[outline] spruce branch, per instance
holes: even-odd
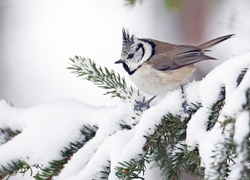
[[[187,150],[187,147],[185,143],[186,135],[186,126],[188,122],[191,117],[182,119],[178,116],[175,116],[170,113],[162,117],[162,122],[158,125],[156,125],[156,129],[154,134],[145,138],[148,140],[143,149],[145,152],[144,157],[148,157],[148,159],[155,162],[157,166],[159,166],[162,171],[165,178],[168,179],[180,179],[181,172],[184,170],[187,174],[203,177],[204,173],[204,168],[200,168],[200,162],[199,151],[197,148],[191,151]],[[219,157],[220,153],[225,153],[225,159],[220,162],[213,167],[218,171],[220,171],[220,178],[226,178],[229,170],[235,156],[235,151],[236,145],[231,143],[232,134],[223,142],[223,146],[218,146],[220,150],[222,148],[227,150],[223,151],[217,152]],[[222,109],[225,104],[225,87],[221,87],[221,89],[218,100],[211,106],[209,115],[208,120],[207,131],[212,129],[217,121]],[[131,173],[136,172],[132,165],[131,161],[129,162],[122,162],[123,169],[118,167],[120,175],[124,175],[125,176],[127,172],[131,179]],[[203,105],[197,101],[196,103],[192,103],[191,112],[193,115]],[[244,77],[246,73],[246,69],[242,69],[244,70],[240,73],[236,83],[239,85]],[[225,124],[231,123],[235,122],[230,118],[221,126],[226,126]],[[245,107],[249,107],[247,104]]]
[[[120,179],[124,180],[137,179],[145,179],[139,174],[144,173],[142,174],[143,176],[146,168],[146,163],[148,163],[148,156],[144,155],[146,156],[141,156],[141,158],[140,160],[136,160],[132,159],[131,161],[127,162],[119,162],[120,166],[116,167],[116,176]]]
[[[113,70],[109,70],[105,67],[97,66],[95,62],[88,58],[81,57],[79,56],[75,56],[74,58],[70,58],[71,62],[70,67],[68,67],[69,70],[86,80],[90,81],[99,87],[105,89],[106,91],[107,92],[103,95],[111,95],[112,98],[117,97],[121,99],[124,103],[128,103],[130,105],[134,108],[138,103],[139,102],[145,102],[145,97],[139,90],[132,87],[132,86],[128,87],[125,81],[125,80],[124,76],[123,78],[118,74],[116,74]],[[136,109],[130,116],[126,117],[123,118],[119,126],[123,129],[130,129],[136,125],[138,123],[143,111],[139,109],[138,110]]]
[[[239,75],[236,81],[236,85],[239,86],[243,79],[248,69],[249,68],[244,68]]]
[[[250,88],[248,88],[248,90],[246,92],[246,104],[243,105],[243,109],[249,111],[250,111]]]
[[[162,171],[164,176],[168,179],[179,179],[180,172],[183,168],[197,173],[200,161],[200,158],[197,159],[197,151],[195,155],[191,156],[189,151],[185,151],[185,159],[183,154],[177,158],[177,156],[172,156],[172,153],[176,154],[175,147],[185,140],[186,127],[187,121],[182,121],[179,116],[175,116],[168,112],[162,119],[160,124],[156,126],[154,133],[150,136],[144,136],[147,140],[145,146],[143,147],[144,153],[139,155],[141,158],[138,160],[131,160],[128,162],[119,163],[122,166],[116,167],[117,172],[116,175],[121,179],[144,178],[137,175],[141,172],[144,172],[146,163],[153,161],[159,166]],[[193,165],[192,168],[187,167]]]
[[[62,159],[58,160],[54,160],[50,162],[48,167],[44,167],[40,166],[41,172],[39,172],[33,177],[37,180],[45,179],[49,180],[54,178],[53,177],[59,174],[64,167],[64,166],[78,150],[84,146],[86,142],[87,142],[93,138],[98,128],[99,127],[95,126],[84,125],[80,130],[81,134],[80,141],[72,142],[69,143],[69,146],[64,148],[65,149],[61,151]]]
[[[18,130],[14,130],[9,128],[0,128],[0,145],[5,143],[11,140],[12,138],[21,133],[22,132]]]
[[[200,102],[193,102],[190,104],[189,111],[191,114],[189,115],[192,115],[196,113],[199,109],[200,107],[201,109],[202,105]],[[191,119],[190,118],[186,120],[187,122]]]
[[[166,8],[169,10],[179,10],[183,8],[183,0],[164,0]],[[142,4],[145,1],[143,0],[125,0],[125,5],[128,6],[132,7],[136,5],[136,3]]]
[[[218,99],[213,105],[210,110],[211,110],[210,114],[208,118],[207,131],[211,130],[217,121],[221,111],[225,104],[225,100],[226,96],[225,87],[221,87],[221,89],[220,94]],[[248,69],[249,68],[243,68],[243,69],[240,73],[235,83],[236,83],[236,86],[239,86],[243,79]]]
[[[20,160],[15,161],[11,161],[11,162],[4,166],[5,165],[1,165],[0,170],[0,179],[4,179],[5,178],[6,180],[10,178],[11,176],[15,176],[16,174],[20,173],[24,175],[26,172],[30,171],[30,176],[32,176],[33,172],[31,166],[27,163],[25,161],[18,159]]]
[[[233,162],[234,164],[235,153],[235,149],[236,147],[232,140],[234,132],[234,126],[235,120],[236,119],[228,117],[223,123],[221,123],[222,132],[224,136],[224,140],[220,142],[215,145],[215,149],[213,150],[213,154],[211,158],[215,159],[215,160],[212,165],[211,169],[207,170],[206,177],[206,179],[225,179],[227,178],[230,171],[230,166]]]
[[[164,148],[169,145],[173,145],[173,146],[180,141],[182,141],[184,140],[186,136],[185,137],[186,122],[182,121],[180,117],[178,116],[174,116],[173,114],[169,113],[162,117],[161,122],[159,125],[156,125],[156,129],[154,134],[150,137],[145,137],[149,140],[147,144],[148,145],[149,144],[151,149],[152,148],[154,149],[158,147],[159,143],[160,143],[165,146]]]
[[[208,179],[225,179],[230,178],[230,174],[232,170],[236,167],[241,169],[240,175],[239,179],[246,179],[249,177],[250,173],[248,165],[250,158],[250,147],[249,149],[250,141],[250,132],[239,142],[235,142],[233,138],[235,134],[235,124],[237,120],[237,117],[226,117],[222,122],[218,122],[220,123],[224,140],[219,142],[215,147],[212,158],[217,160],[212,164],[212,168],[207,172],[206,177]],[[249,114],[250,100],[250,87],[246,92],[246,103],[242,106],[242,110],[239,113],[238,118],[241,113],[248,112]],[[246,126],[250,126],[249,121],[246,120]]]
[[[191,102],[189,117],[182,117],[176,114],[168,113],[162,117],[160,123],[157,119],[157,124],[150,124],[150,132],[142,125],[144,137],[146,138],[142,153],[133,158],[128,161],[120,162],[116,169],[116,176],[120,179],[144,179],[144,173],[146,169],[146,164],[152,161],[161,169],[163,176],[167,179],[173,180],[180,179],[183,171],[189,174],[202,177],[205,175],[209,179],[224,179],[229,178],[234,166],[240,166],[241,170],[240,173],[241,179],[249,179],[250,175],[249,165],[250,159],[250,133],[246,134],[240,141],[235,141],[234,136],[237,129],[236,125],[239,115],[245,112],[249,113],[250,109],[250,88],[246,90],[245,95],[246,100],[235,116],[230,116],[222,115],[223,108],[226,108],[226,87],[221,87],[220,95],[216,101],[206,111],[204,123],[208,126],[201,130],[212,131],[214,127],[220,123],[221,139],[214,149],[212,158],[215,160],[208,172],[200,167],[201,161],[198,147],[192,150],[189,149],[186,143],[186,134],[187,124],[192,117],[202,106],[202,102]],[[102,67],[97,66],[91,59],[76,56],[75,58],[71,58],[72,65],[68,68],[79,76],[92,82],[96,85],[106,90],[106,94],[108,94],[112,97],[119,97],[126,103],[135,103],[143,98],[139,91],[127,86],[124,78],[114,72]],[[29,165],[25,162],[21,160],[11,162],[4,166],[0,167],[0,178],[5,178],[18,173],[24,173],[30,170],[32,176],[32,167],[38,168],[41,171],[33,177],[36,179],[51,179],[59,174],[74,154],[96,135],[97,126],[89,126],[85,125],[79,130],[80,138],[76,141],[72,142],[68,142],[68,146],[61,150],[61,158],[56,160],[51,160],[46,168],[39,165]],[[129,131],[135,128],[138,123],[134,121],[139,119],[143,112],[136,111],[129,115],[123,116],[119,122],[121,127],[114,130],[115,134],[117,129]],[[111,163],[109,156],[109,151],[105,155],[105,162],[100,165],[101,169],[93,175],[99,179],[108,179],[111,172]],[[2,129],[0,132],[8,141],[20,132]],[[239,75],[235,83],[238,87],[243,82],[246,74],[249,73],[246,67]],[[244,121],[246,126],[250,126],[249,121]],[[222,119],[222,121],[218,120],[219,116]],[[94,157],[91,161],[95,163]]]
[[[107,180],[111,171],[110,169],[111,163],[110,159],[109,161],[108,159],[107,164],[106,166],[103,166],[103,170],[99,171],[99,179],[102,179]]]
[[[166,160],[167,164],[165,164],[165,168],[163,170],[163,174],[166,179],[174,180],[179,179],[183,171],[188,174],[197,176],[202,177],[203,173],[203,169],[200,166],[200,160],[198,148],[191,151],[187,150],[187,146],[186,146],[185,142],[181,142],[177,144],[176,144],[171,153],[170,152],[168,156],[166,156]]]
[[[192,151],[188,151],[185,143],[186,133],[186,128],[188,119],[184,119],[185,121],[181,120],[180,116],[175,116],[170,113],[162,117],[161,124],[156,126],[157,128],[153,136],[149,137],[147,145],[151,152],[151,158],[161,170],[163,175],[167,179],[173,180],[180,179],[180,175],[183,170],[187,173],[191,174],[200,175],[202,174],[202,170],[200,167],[200,158],[198,154],[198,150],[196,149]]]
[[[144,0],[125,0],[125,5],[128,6],[132,6],[130,7],[135,6],[136,3],[139,2],[137,3],[142,4]]]
[[[216,123],[220,114],[221,111],[225,104],[225,87],[221,87],[220,95],[219,96],[218,100],[214,103],[210,109],[211,112],[210,113],[209,118],[208,116],[207,128],[206,130],[208,131],[212,129]]]
[[[72,71],[72,72],[85,79],[92,82],[99,87],[100,87],[106,90],[106,91],[105,95],[109,94],[112,98],[114,97],[118,97],[122,99],[127,102],[135,101],[132,103],[136,103],[138,101],[144,101],[145,97],[141,94],[139,90],[137,90],[132,87],[127,87],[127,85],[124,78],[123,78],[118,74],[116,74],[113,70],[109,70],[105,67],[98,67],[95,62],[88,58],[81,57],[79,56],[75,56],[74,58],[70,58],[71,62],[71,66],[67,68]]]

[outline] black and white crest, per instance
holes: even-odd
[[[123,41],[123,49],[126,50],[124,49],[129,49],[132,44],[134,44],[135,37],[133,36],[135,35],[130,35],[129,31],[124,28],[122,29]]]

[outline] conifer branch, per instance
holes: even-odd
[[[151,147],[151,160],[155,161],[156,165],[162,170],[162,174],[166,179],[173,180],[179,179],[182,170],[190,174],[201,175],[203,170],[200,167],[200,158],[198,155],[198,150],[188,151],[185,143],[186,133],[186,127],[188,119],[181,120],[180,116],[173,116],[172,114],[168,114],[162,117],[161,124],[156,126],[157,128],[154,135],[148,138],[151,142],[150,141]]]
[[[190,118],[186,118],[186,117],[182,120],[180,116],[175,116],[169,113],[162,118],[161,124],[156,125],[156,129],[154,134],[150,136],[146,137],[147,141],[143,149],[145,154],[141,155],[142,159],[135,161],[137,162],[141,162],[141,160],[146,159],[149,161],[154,161],[160,168],[165,178],[172,180],[180,179],[180,175],[183,170],[190,175],[194,175],[198,176],[202,178],[204,175],[204,169],[200,165],[201,160],[199,156],[199,151],[197,148],[191,151],[187,150],[187,147],[185,143],[186,135],[186,126]],[[226,154],[226,158],[214,167],[215,171],[220,172],[219,179],[223,179],[227,177],[229,170],[235,156],[235,151],[236,145],[232,143],[232,138],[230,141],[231,136],[229,139],[224,142],[223,146],[218,146],[218,156],[221,152]],[[208,121],[207,130],[211,130],[217,121],[222,109],[225,104],[225,88],[222,86],[218,100],[211,106],[210,113],[208,117]],[[137,176],[133,173],[137,171],[142,171],[145,166],[134,166],[135,162],[131,160],[132,161],[120,163],[121,166],[117,167],[117,176],[126,179]],[[193,114],[203,105],[197,101],[196,103],[192,103],[192,107],[190,109],[190,113]],[[239,75],[237,79],[237,86],[241,83],[247,70],[245,67]],[[234,123],[235,119],[227,119],[230,121],[225,121],[226,124],[229,124],[226,122]],[[244,107],[249,110],[248,102]],[[247,96],[250,96],[250,93],[247,92]],[[223,148],[227,151],[222,151]],[[215,177],[213,173],[213,177]],[[136,168],[141,167],[138,169]],[[249,142],[249,136],[248,139]]]
[[[110,169],[111,163],[110,159],[109,161],[108,159],[107,164],[106,166],[103,166],[103,170],[99,171],[99,179],[107,180],[111,171]]]
[[[140,4],[143,3],[144,0],[125,0],[125,5],[128,6],[135,6],[135,5],[138,1]]]
[[[239,75],[236,81],[236,85],[239,86],[243,79],[246,73],[249,68],[244,68]]]
[[[174,148],[173,147],[172,152],[169,152],[168,156],[165,156],[165,163],[162,169],[163,174],[165,178],[171,180],[175,180],[180,179],[180,175],[184,172],[190,175],[199,176],[197,177],[202,177],[203,171],[203,170],[200,166],[200,160],[198,148],[191,151],[187,150],[187,146],[186,146],[185,142],[181,142],[177,144],[176,144]]]
[[[0,128],[0,145],[5,143],[12,139],[12,138],[21,133],[21,131],[17,130],[13,130],[9,128]]]
[[[119,163],[121,166],[116,167],[116,176],[120,179],[124,180],[131,179],[143,179],[141,180],[145,179],[139,174],[143,173],[143,176],[146,168],[146,163],[149,163],[148,158],[145,154],[145,156],[141,156],[141,159],[139,160],[132,160],[128,162],[121,162]]]
[[[167,9],[172,10],[180,10],[183,6],[183,0],[164,0],[165,4]],[[143,0],[125,0],[125,5],[128,6],[132,7],[136,5],[136,3],[142,4],[145,1]]]
[[[237,179],[246,179],[250,177],[250,171],[248,165],[250,158],[250,147],[249,149],[250,141],[250,132],[241,140],[240,144],[234,141],[235,128],[235,124],[237,120],[237,117],[226,117],[225,121],[220,122],[222,131],[222,135],[224,139],[217,144],[216,145],[212,158],[216,159],[213,164],[211,169],[207,172],[206,177],[208,179],[225,179],[230,178],[230,174],[232,170],[236,167],[241,169],[241,176]],[[242,105],[242,110],[238,113],[240,114],[247,111],[249,116],[250,98],[250,87],[246,92],[246,104]],[[246,118],[246,126],[250,126],[249,122]],[[237,158],[240,158],[240,162],[236,161]]]
[[[181,161],[180,165],[172,167],[169,163],[171,162],[170,157],[173,151],[176,144],[185,139],[186,122],[181,120],[180,116],[175,116],[170,113],[162,117],[161,124],[157,125],[154,132],[151,136],[145,137],[148,140],[143,148],[144,154],[139,155],[140,159],[134,160],[127,162],[119,163],[122,166],[116,167],[117,172],[116,174],[119,178],[124,179],[139,178],[143,179],[143,177],[138,177],[138,174],[145,171],[145,165],[150,161],[154,161],[159,168],[164,172],[168,172],[165,174],[167,179],[178,179],[180,170],[183,167],[185,167],[190,164],[187,163],[188,159]],[[172,173],[171,176],[167,173]],[[180,159],[183,159],[181,156]]]
[[[44,168],[40,166],[41,172],[38,173],[33,177],[37,180],[46,179],[51,180],[49,179],[54,179],[52,178],[60,173],[60,172],[64,167],[64,166],[78,150],[84,146],[84,144],[94,137],[98,127],[94,126],[88,126],[84,125],[82,129],[80,130],[81,134],[81,142],[77,141],[74,143],[70,142],[69,147],[65,147],[64,150],[61,151],[62,159],[58,160],[54,160],[48,163],[50,164],[49,166]]]
[[[106,68],[101,67],[96,65],[95,62],[88,58],[81,57],[79,56],[75,56],[74,58],[70,58],[70,59],[72,63],[70,67],[67,68],[73,71],[72,72],[85,79],[92,82],[99,87],[100,87],[106,90],[106,91],[105,95],[110,94],[112,98],[114,97],[118,97],[122,99],[127,102],[129,102],[133,101],[134,105],[137,101],[141,101],[140,102],[145,100],[144,96],[141,94],[139,90],[136,90],[132,87],[127,87],[127,85],[124,78],[123,78],[118,74],[116,74],[112,69],[111,71]]]
[[[146,164],[153,161],[160,169],[164,177],[171,180],[180,179],[182,170],[189,174],[209,179],[223,179],[230,178],[234,166],[240,167],[240,179],[248,179],[250,176],[250,171],[248,165],[250,161],[250,133],[246,133],[244,137],[238,141],[233,138],[237,129],[236,124],[240,115],[247,112],[249,116],[250,106],[250,86],[245,93],[245,98],[237,115],[222,115],[223,110],[227,107],[226,100],[226,92],[227,87],[221,87],[219,98],[206,110],[204,124],[205,122],[204,131],[212,131],[220,122],[221,139],[214,149],[212,158],[216,159],[209,170],[200,167],[201,161],[199,154],[199,146],[190,151],[186,143],[186,134],[187,124],[192,121],[192,117],[200,108],[204,108],[202,102],[192,102],[189,111],[189,117],[182,117],[176,114],[168,113],[162,117],[160,122],[155,125],[150,124],[150,132],[143,132],[146,138],[142,153],[137,155],[128,161],[120,162],[116,169],[116,176],[120,179],[144,179],[144,173],[146,169]],[[118,74],[105,68],[97,66],[93,60],[76,56],[75,58],[71,58],[71,67],[68,68],[81,77],[92,82],[96,85],[106,90],[105,94],[109,94],[112,97],[119,97],[126,103],[134,104],[139,101],[145,98],[139,91],[131,87],[127,87],[125,80]],[[74,154],[96,135],[98,127],[94,126],[84,126],[80,131],[80,140],[73,142],[69,142],[67,147],[61,150],[61,159],[51,160],[46,168],[39,165],[29,165],[22,160],[12,161],[6,165],[0,167],[0,178],[6,178],[17,173],[25,173],[30,170],[32,175],[32,168],[37,168],[41,171],[33,177],[36,179],[51,179],[59,174]],[[128,131],[136,127],[143,112],[136,111],[132,114],[121,117],[124,119],[116,122],[120,123],[120,129]],[[112,171],[110,158],[107,150],[103,163],[99,167],[103,168],[94,174],[99,179],[107,179]],[[5,140],[0,139],[0,143],[5,143],[21,132],[8,129],[0,129],[0,134]],[[250,72],[245,68],[240,73],[235,83],[237,90],[244,81],[245,75]],[[247,127],[250,126],[250,118],[244,122]],[[91,161],[95,163],[94,157]]]
[[[221,111],[225,104],[225,87],[221,87],[220,95],[219,96],[218,100],[214,103],[210,109],[210,114],[208,118],[207,128],[206,130],[208,131],[212,129],[216,123],[220,114]]]
[[[4,166],[5,165],[1,165],[0,170],[0,179],[8,179],[12,176],[14,176],[18,173],[20,173],[24,175],[27,171],[30,171],[31,173],[30,177],[31,175],[32,177],[33,172],[31,166],[27,163],[25,161],[18,159],[20,160],[15,161],[11,161],[11,162]]]

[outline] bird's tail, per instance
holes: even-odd
[[[216,38],[205,43],[200,45],[199,47],[198,45],[199,48],[205,51],[207,49],[215,45],[228,39],[234,36],[236,34],[228,34],[230,35],[226,35],[221,37]]]

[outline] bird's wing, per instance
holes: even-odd
[[[163,53],[155,53],[147,63],[151,65],[156,69],[162,71],[172,70],[181,68],[188,65],[196,63],[200,61],[211,60],[215,60],[215,58],[205,55],[203,51],[198,47],[185,45],[180,45],[182,46],[176,46],[173,48]]]
[[[222,36],[209,41],[204,43],[199,46],[200,49],[205,50],[224,41],[234,36],[236,34],[231,34],[223,36]]]

